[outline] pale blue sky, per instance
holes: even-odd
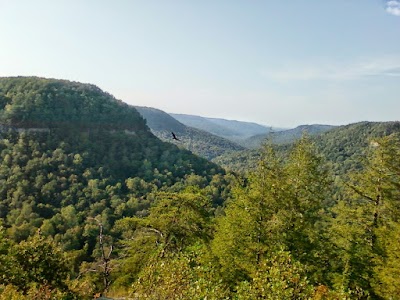
[[[290,127],[302,124],[345,124],[364,120],[381,121],[400,119],[400,1],[370,0],[251,0],[125,0],[0,0],[0,76],[33,75],[92,83],[129,104],[154,107],[169,112],[252,121],[268,125]]]

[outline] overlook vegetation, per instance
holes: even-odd
[[[41,78],[0,78],[1,117],[0,166],[0,299],[91,299],[97,293],[133,299],[399,299],[400,249],[400,137],[397,123],[362,123],[337,128],[315,139],[304,136],[293,144],[284,146],[266,145],[258,152],[251,169],[243,159],[240,174],[226,172],[217,165],[171,143],[162,142],[152,134],[137,110],[119,101],[92,85]]]

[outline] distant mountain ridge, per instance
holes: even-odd
[[[173,143],[180,147],[187,149],[198,155],[210,160],[228,152],[243,151],[245,148],[229,140],[206,131],[191,127],[183,124],[170,115],[163,111],[155,108],[147,107],[135,106],[136,110],[141,114],[146,121],[148,126],[155,135],[162,140]],[[171,131],[175,133],[179,140],[180,141],[173,140]]]
[[[240,140],[243,140],[252,136],[260,134],[266,134],[270,132],[271,128],[255,123],[233,120],[229,120],[217,118],[211,118],[192,115],[170,113],[170,115],[185,125],[206,131],[218,136],[226,138],[236,142]]]
[[[247,149],[256,149],[260,147],[264,141],[268,140],[275,144],[280,144],[291,143],[300,138],[305,132],[311,136],[315,136],[335,128],[335,126],[329,125],[314,124],[310,125],[301,125],[292,129],[287,129],[267,127],[256,123],[233,120],[228,120],[220,118],[212,118],[193,115],[169,113],[169,115],[181,123],[187,126],[198,129],[229,140]]]
[[[301,125],[295,128],[276,132],[271,132],[267,134],[256,135],[249,138],[244,141],[248,148],[256,149],[260,147],[264,141],[268,140],[275,144],[280,144],[291,143],[300,138],[303,134],[307,134],[311,136],[315,136],[336,128],[338,126],[328,125],[315,124],[311,125]]]

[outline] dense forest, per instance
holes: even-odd
[[[318,139],[305,136],[292,144],[278,146],[266,143],[254,156],[253,167],[245,167],[248,161],[242,160],[241,172],[232,173],[171,143],[162,142],[153,135],[136,109],[121,102],[92,85],[50,79],[22,78],[0,78],[0,118],[1,122],[0,159],[0,299],[91,299],[97,294],[136,299],[400,299],[400,136],[397,123],[384,124],[366,123],[339,128],[335,137],[330,130]]]

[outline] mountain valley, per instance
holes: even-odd
[[[392,299],[400,290],[397,273],[399,267],[400,207],[398,201],[400,193],[400,122],[363,122],[341,126],[303,125],[294,129],[278,131],[254,123],[169,114],[155,108],[128,105],[94,85],[62,80],[33,77],[0,77],[0,300],[17,299],[92,299],[101,295],[129,299],[263,299],[272,294],[277,299]]]

